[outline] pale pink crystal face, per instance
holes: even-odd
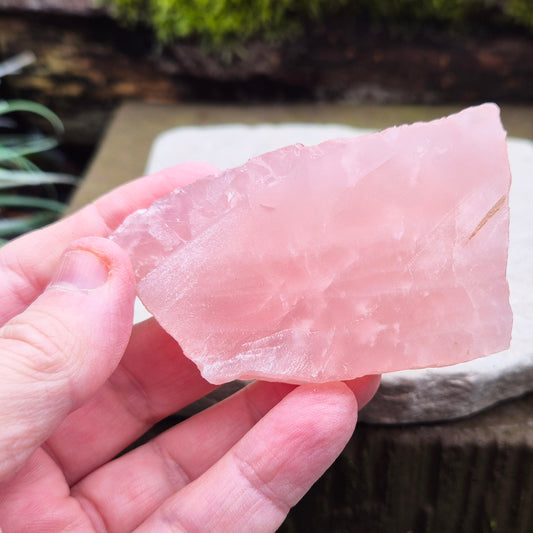
[[[130,253],[137,276],[139,297],[160,323],[181,345],[185,354],[197,364],[206,380],[217,384],[236,379],[262,379],[297,383],[345,380],[364,375],[414,368],[450,365],[508,348],[512,322],[506,273],[509,217],[508,197],[510,176],[505,137],[496,105],[486,104],[437,121],[393,128],[363,137],[330,141],[314,147],[290,146],[253,159],[243,166],[196,182],[157,201],[148,209],[132,214],[113,236]]]

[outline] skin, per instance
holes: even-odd
[[[128,256],[107,237],[128,214],[176,188],[217,170],[205,164],[189,164],[126,184],[62,221],[17,239],[0,250],[0,468],[0,525],[2,533],[25,531],[53,532],[64,531],[96,532],[157,531],[275,531],[289,511],[338,456],[354,431],[358,411],[375,393],[380,379],[374,375],[349,382],[307,386],[256,382],[221,403],[189,419],[120,458],[115,457],[156,422],[210,392],[214,387],[203,379],[175,342],[152,319],[132,327],[135,284]]]

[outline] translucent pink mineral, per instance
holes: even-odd
[[[212,383],[218,384],[238,378],[300,383],[345,380],[368,374],[458,363],[508,348],[512,322],[506,273],[508,239],[510,174],[505,137],[496,105],[486,104],[433,122],[397,127],[363,137],[335,140],[311,147],[291,146],[254,158],[241,167],[198,181],[155,202],[150,208],[130,215],[113,238],[130,253],[136,272],[140,299]]]

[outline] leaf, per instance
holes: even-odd
[[[43,105],[27,100],[10,100],[8,101],[0,101],[0,115],[17,111],[18,112],[29,112],[40,116],[47,120],[51,125],[56,133],[56,134],[61,135],[64,130],[62,122],[55,113]]]
[[[6,170],[0,168],[0,189],[5,189],[14,187],[50,184],[58,184],[77,185],[77,178],[71,175],[59,173],[43,172],[39,171],[35,172],[15,170]]]
[[[29,171],[39,171],[39,168],[32,162],[27,158],[23,156],[18,156],[13,150],[4,147],[0,145],[0,165],[9,169],[19,169]]]
[[[5,194],[0,196],[0,207],[38,208],[51,211],[62,214],[66,208],[66,204],[52,199],[18,195],[9,195]]]
[[[58,140],[56,138],[48,136],[22,135],[8,135],[4,136],[0,136],[0,146],[11,151],[16,157],[39,153],[55,148],[58,144]]]
[[[43,226],[54,221],[58,218],[56,213],[49,211],[40,212],[28,217],[12,217],[0,219],[0,241],[6,242],[5,237],[15,236]]]

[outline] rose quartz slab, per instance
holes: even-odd
[[[330,141],[314,147],[291,146],[250,160],[247,164],[177,190],[145,210],[132,214],[117,231],[113,238],[130,252],[137,276],[139,297],[165,329],[179,341],[187,355],[198,365],[205,378],[214,383],[256,378],[299,383],[350,379],[365,374],[454,364],[508,348],[512,321],[506,275],[509,218],[508,199],[510,176],[505,139],[497,106],[486,104],[437,121],[399,127],[363,137]]]

